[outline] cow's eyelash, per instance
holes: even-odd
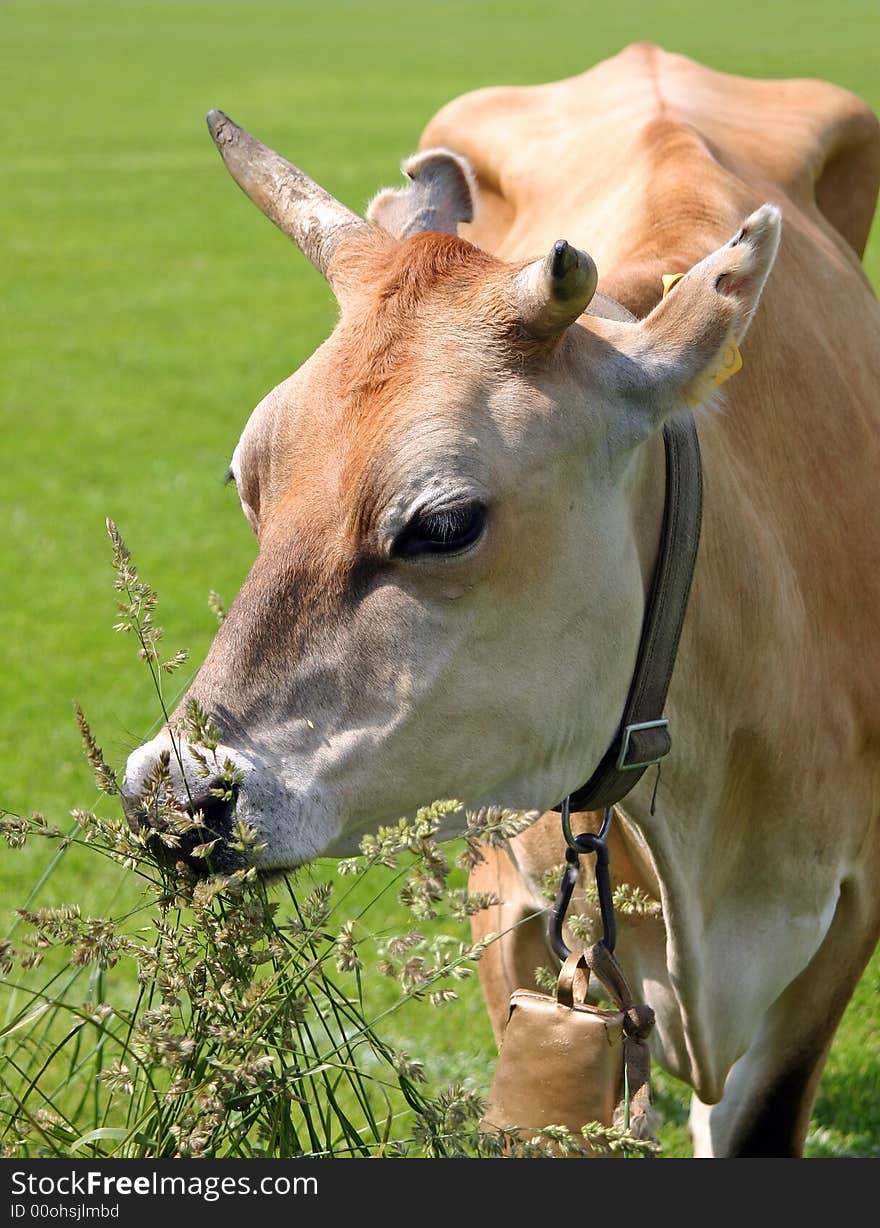
[[[235,475],[231,466],[226,472],[223,479],[224,485],[228,485],[235,482]]]

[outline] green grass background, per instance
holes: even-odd
[[[116,518],[145,576],[159,588],[169,647],[188,646],[197,664],[214,634],[205,596],[212,587],[231,600],[254,557],[254,542],[222,477],[250,408],[325,338],[335,313],[321,278],[236,190],[219,162],[202,122],[208,108],[222,107],[359,211],[378,186],[398,181],[397,163],[414,148],[426,119],[449,98],[480,85],[537,82],[574,74],[632,41],[646,38],[727,71],[760,76],[821,76],[849,87],[880,109],[880,8],[875,1],[696,4],[668,0],[480,2],[168,0],[127,4],[97,0],[10,0],[0,10],[0,77],[5,98],[0,153],[2,474],[0,493],[0,804],[19,811],[42,809],[55,819],[96,797],[70,714],[74,698],[83,704],[109,756],[118,762],[150,732],[156,710],[145,672],[131,664],[132,645],[112,635],[113,604],[104,516]],[[838,1035],[817,1105],[809,1154],[880,1155],[880,1047],[875,1020],[880,965],[875,955]],[[462,1077],[485,1087],[494,1055],[476,982],[459,1004],[394,1020],[401,1046],[427,1060],[439,1079]],[[123,876],[69,855],[40,891],[40,902],[76,901],[88,912],[122,906],[133,889]],[[12,854],[0,848],[0,934],[46,864],[46,850]],[[670,1116],[663,1138],[672,1154],[687,1154],[681,1091],[661,1079],[661,1099]],[[874,238],[866,261],[875,285],[880,284],[880,246]]]

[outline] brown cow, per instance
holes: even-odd
[[[257,559],[191,690],[222,726],[224,753],[242,770],[236,809],[260,829],[266,869],[354,850],[361,833],[438,796],[547,810],[590,775],[616,729],[630,680],[663,509],[662,422],[696,398],[705,480],[704,535],[667,710],[674,740],[651,811],[652,773],[626,799],[611,854],[615,873],[661,899],[664,919],[622,918],[618,951],[637,990],[657,1011],[655,1058],[695,1089],[691,1125],[697,1154],[799,1154],[823,1062],[837,1023],[877,940],[880,783],[880,542],[880,311],[860,266],[880,176],[880,136],[874,115],[850,93],[817,81],[761,82],[726,76],[640,45],[574,79],[530,89],[485,89],[451,103],[428,125],[405,192],[380,194],[364,222],[220,114],[208,118],[219,149],[239,184],[329,278],[342,314],[328,342],[256,408],[233,455],[232,473],[260,546]],[[497,929],[542,907],[541,876],[562,858],[557,816],[548,815],[479,870],[479,886],[498,885],[505,905],[482,924]],[[549,959],[542,924],[519,927],[482,961],[483,984],[497,1029],[508,993]],[[708,398],[709,377],[731,332],[741,341],[754,315],[740,374]],[[168,739],[167,731],[130,757],[125,787],[132,808]],[[231,807],[206,802],[214,829],[225,831]],[[662,273],[687,273],[661,302]]]

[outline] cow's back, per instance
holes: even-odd
[[[450,147],[470,158],[481,186],[482,209],[472,228],[462,230],[475,242],[510,260],[532,256],[562,231],[569,230],[572,241],[583,241],[607,273],[672,212],[692,225],[712,221],[738,179],[766,194],[782,193],[808,216],[828,222],[860,258],[864,250],[880,185],[880,125],[871,109],[854,94],[819,80],[758,80],[723,74],[648,44],[636,44],[576,77],[535,87],[496,87],[476,91],[450,102],[427,124],[421,145]]]

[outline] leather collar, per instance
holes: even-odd
[[[586,783],[569,795],[570,810],[587,811],[605,809],[620,801],[633,789],[649,766],[659,763],[669,753],[672,743],[664,708],[687,606],[698,549],[702,515],[702,469],[699,442],[693,417],[689,412],[668,420],[663,432],[666,464],[665,504],[658,555],[644,617],[639,647],[630,689],[617,731],[603,758]]]

